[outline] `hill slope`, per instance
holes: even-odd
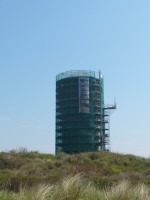
[[[80,174],[87,180],[94,183],[97,188],[104,188],[107,186],[111,186],[117,183],[121,180],[129,180],[133,185],[139,183],[144,183],[148,185],[150,184],[150,160],[141,157],[137,157],[132,155],[125,155],[107,152],[95,152],[83,153],[72,155],[68,155],[61,153],[55,156],[53,155],[43,154],[36,152],[29,152],[25,151],[23,152],[11,151],[7,153],[5,152],[0,152],[0,189],[3,190],[14,191],[18,191],[20,186],[30,186],[34,185],[38,183],[56,183],[64,177],[71,175]]]

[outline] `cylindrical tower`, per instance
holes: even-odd
[[[85,152],[90,151],[105,150],[105,142],[101,142],[105,136],[105,122],[104,107],[104,97],[103,78],[100,72],[98,77],[94,71],[76,70],[74,71],[69,71],[61,73],[56,76],[56,153],[60,152],[71,153]]]

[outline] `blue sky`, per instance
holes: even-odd
[[[150,97],[149,89],[150,83],[150,0],[93,0],[95,1],[87,0],[28,0],[24,1],[16,0],[0,0],[0,151],[5,151],[25,147],[29,150],[37,150],[41,152],[54,153],[55,149],[55,77],[58,73],[69,70],[80,69],[101,70],[105,78],[105,103],[112,103],[115,95],[117,102],[118,110],[111,115],[111,149],[113,152],[126,153],[144,156],[150,156],[150,147],[149,143],[150,139],[150,105],[149,107]]]

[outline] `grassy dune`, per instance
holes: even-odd
[[[95,200],[99,199],[114,200],[121,199],[126,200],[130,199],[141,200],[145,200],[150,199],[149,189],[150,179],[150,160],[144,158],[131,155],[125,155],[106,152],[96,152],[82,153],[74,155],[68,155],[61,153],[56,156],[45,154],[41,154],[37,152],[30,152],[23,150],[19,151],[1,152],[0,155],[0,200],[41,200],[75,200],[73,199],[82,200]]]

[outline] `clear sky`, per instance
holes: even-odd
[[[105,78],[105,104],[113,103],[114,96],[116,97],[118,109],[111,116],[111,150],[114,152],[126,153],[144,156],[150,156],[150,94],[149,90],[150,86],[150,0],[24,0],[0,0],[0,151],[5,151],[24,147],[30,150],[36,150],[47,153],[54,153],[55,149],[55,77],[58,73],[69,70],[82,69],[101,70]]]

